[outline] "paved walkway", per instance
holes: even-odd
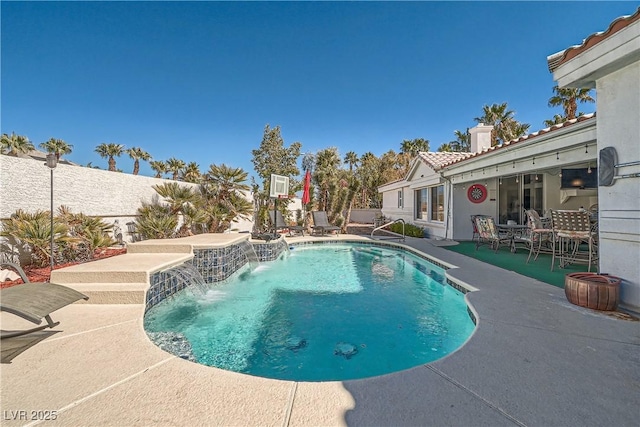
[[[441,242],[408,238],[406,244],[458,267],[447,272],[455,280],[473,285],[478,290],[466,296],[479,321],[475,333],[460,350],[441,360],[398,373],[357,381],[314,383],[269,380],[198,365],[165,353],[148,340],[142,326],[143,305],[133,304],[109,305],[73,304],[54,313],[62,332],[26,351],[8,365],[1,365],[1,425],[142,426],[266,426],[329,426],[336,425],[367,426],[605,426],[637,426],[640,422],[640,324],[574,306],[566,301],[563,290],[437,247]],[[2,313],[2,329],[17,327],[20,319]],[[56,421],[37,420],[55,414]]]

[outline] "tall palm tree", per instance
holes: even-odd
[[[469,152],[471,143],[470,142],[470,134],[467,129],[467,131],[463,132],[459,130],[455,130],[454,135],[456,136],[456,140],[450,142],[452,151],[459,152]]]
[[[444,143],[439,146],[437,150],[439,152],[453,152],[454,150],[451,142],[448,143]]]
[[[416,156],[420,152],[425,152],[429,151],[429,141],[422,138],[416,138],[412,140],[404,140],[401,144],[400,150],[402,154],[407,154],[412,158]]]
[[[518,137],[524,134],[530,125],[526,124],[522,124],[513,118],[514,111],[508,109],[506,102],[501,104],[483,105],[483,116],[477,117],[474,120],[479,123],[493,126],[491,133],[491,145],[494,146]]]
[[[182,181],[193,183],[198,183],[202,180],[202,175],[199,169],[199,165],[195,162],[189,162],[182,171],[181,178]]]
[[[19,154],[26,154],[35,149],[34,145],[32,144],[26,136],[16,135],[13,131],[10,137],[7,133],[1,135],[0,142],[0,152],[3,154],[8,154],[12,156],[16,156]]]
[[[103,158],[108,158],[108,171],[116,171],[116,164],[115,157],[118,157],[122,155],[124,150],[124,145],[120,144],[110,143],[102,143],[96,147],[95,152],[99,154]]]
[[[351,151],[350,151],[345,154],[344,161],[346,163],[349,165],[349,171],[353,173],[353,166],[357,164],[359,160],[358,156],[355,152]]]
[[[166,161],[167,172],[171,172],[172,174],[172,179],[174,180],[178,180],[179,174],[186,165],[186,163],[182,160],[172,157]]]
[[[156,172],[155,178],[161,178],[163,174],[167,172],[167,166],[165,162],[161,161],[150,161],[150,168]]]
[[[341,160],[336,147],[329,147],[318,152],[316,156],[316,163],[312,179],[319,190],[319,196],[318,201],[320,210],[330,211],[331,205],[330,192],[330,188],[336,185],[337,175]]]
[[[575,119],[577,114],[577,103],[595,102],[595,100],[590,94],[591,89],[585,88],[560,88],[556,85],[553,89],[554,95],[549,99],[548,106],[562,106],[564,112],[565,120]]]
[[[54,153],[58,161],[62,155],[71,154],[73,145],[67,143],[63,140],[54,138],[50,138],[49,140],[40,144],[40,147],[44,149],[49,153]]]
[[[147,152],[138,147],[133,147],[124,151],[134,160],[133,175],[138,175],[140,166],[140,160],[148,161],[152,159],[151,155]]]

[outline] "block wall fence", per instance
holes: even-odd
[[[117,219],[124,241],[131,241],[131,237],[127,233],[126,223],[135,220],[137,209],[145,202],[149,203],[159,198],[152,186],[172,181],[171,180],[71,165],[59,164],[53,171],[53,188],[54,212],[62,205],[68,206],[73,213],[81,213],[91,216],[101,217],[105,222],[113,224]],[[6,155],[0,155],[0,219],[9,218],[18,208],[31,213],[39,210],[50,211],[51,198],[50,169],[40,160],[20,158]],[[232,227],[242,231],[250,231],[252,226],[251,221],[242,221]],[[179,184],[196,188],[197,184],[181,182]]]

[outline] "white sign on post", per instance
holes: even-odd
[[[278,198],[281,196],[287,196],[289,189],[289,177],[279,175],[271,174],[270,191],[270,198]]]

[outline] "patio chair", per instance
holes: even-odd
[[[486,217],[489,215],[481,215],[475,214],[477,215],[471,215],[470,218],[472,225],[472,241],[477,241],[479,237],[479,234],[476,225],[475,218],[478,217]]]
[[[526,241],[529,248],[529,255],[526,262],[527,264],[530,260],[531,256],[535,253],[534,260],[536,260],[541,252],[552,254],[553,252],[553,230],[549,227],[547,222],[543,222],[536,210],[530,209],[525,211],[525,216],[527,220],[528,229],[526,234],[520,237],[519,240]]]
[[[597,259],[597,247],[594,230],[591,223],[589,211],[577,210],[551,210],[553,229],[553,252],[551,270],[553,270],[555,263],[555,259],[559,258],[560,269],[572,263],[587,263],[589,273],[591,266]],[[581,248],[582,244],[587,244],[587,251]]]
[[[44,329],[56,327],[59,323],[52,320],[50,314],[59,309],[82,299],[87,300],[87,296],[70,288],[60,285],[49,283],[31,283],[25,273],[20,266],[13,263],[5,262],[0,264],[2,268],[9,267],[14,269],[20,276],[25,283],[0,290],[0,310],[13,314],[39,326],[33,328],[18,330],[0,330],[0,337],[2,348],[2,363],[8,363],[19,354],[58,331],[44,331]],[[46,324],[40,325],[44,317]]]
[[[315,233],[320,232],[322,236],[327,231],[337,231],[339,234],[340,228],[329,223],[326,211],[312,211],[312,215],[314,224],[312,228]]]
[[[512,238],[505,233],[501,233],[498,229],[493,218],[491,217],[478,215],[474,219],[478,236],[476,243],[476,251],[483,244],[489,244],[491,248],[497,252],[501,244],[505,244],[511,248],[512,242]]]
[[[280,230],[287,229],[289,236],[293,236],[292,232],[300,232],[304,237],[304,233],[305,227],[301,226],[294,225],[296,226],[287,225],[284,218],[282,214],[279,210],[272,211],[272,209],[269,213],[271,223],[273,227],[274,233],[276,233]]]

